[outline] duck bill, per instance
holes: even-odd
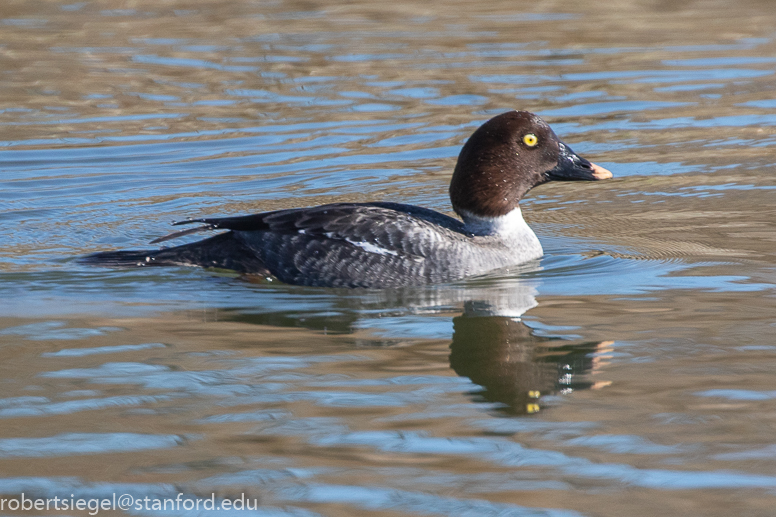
[[[566,181],[592,181],[608,179],[614,176],[609,170],[592,163],[576,154],[572,149],[562,142],[559,142],[560,154],[557,166],[546,173],[547,180]]]

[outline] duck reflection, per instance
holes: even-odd
[[[454,331],[450,356],[450,365],[457,374],[468,378],[483,389],[471,393],[475,400],[501,404],[500,410],[509,414],[537,413],[541,408],[541,397],[557,393],[564,394],[576,390],[603,387],[606,383],[590,381],[590,374],[595,373],[601,365],[601,358],[613,342],[587,342],[572,344],[561,338],[539,336],[518,318],[492,315],[487,303],[480,301],[466,302],[464,313],[453,318]]]
[[[455,286],[402,290],[368,291],[340,290],[314,290],[290,287],[268,306],[223,311],[220,318],[267,326],[304,328],[327,333],[352,334],[370,328],[371,339],[357,339],[358,346],[388,346],[414,338],[424,339],[431,316],[437,321],[440,314],[452,314],[453,331],[449,360],[456,374],[468,378],[481,388],[471,392],[474,401],[498,404],[499,411],[510,415],[536,413],[549,404],[552,395],[606,386],[606,382],[594,382],[593,377],[607,361],[607,353],[613,342],[587,342],[571,341],[566,337],[549,337],[532,329],[521,320],[521,316],[536,305],[536,282],[512,276],[505,278],[483,278]],[[404,328],[409,334],[400,338],[380,336],[380,329],[389,329],[392,336],[397,333],[397,320],[415,322]]]

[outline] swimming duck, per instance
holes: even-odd
[[[155,250],[101,252],[84,257],[83,262],[105,266],[194,266],[229,269],[240,273],[272,276],[285,283],[312,286],[382,288],[449,282],[537,259],[543,255],[541,243],[523,218],[519,202],[530,189],[549,181],[600,180],[612,178],[611,172],[582,158],[558,138],[548,124],[535,114],[525,111],[508,111],[487,121],[474,132],[462,148],[451,181],[449,191],[453,209],[460,219],[418,206],[390,202],[329,204],[314,207],[279,210],[247,216],[191,219],[173,224],[202,223],[198,227],[176,232],[151,242],[156,243],[207,230],[228,230],[207,239],[174,247]]]

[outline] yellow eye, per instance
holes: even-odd
[[[529,133],[524,136],[523,139],[524,144],[530,147],[535,147],[538,143],[538,139],[536,135],[532,134]]]

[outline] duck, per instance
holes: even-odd
[[[612,178],[610,171],[581,157],[559,138],[544,120],[532,112],[512,110],[488,119],[470,136],[461,149],[449,186],[450,201],[457,218],[427,208],[394,202],[336,203],[310,207],[285,209],[235,217],[195,218],[172,223],[176,225],[194,224],[198,226],[169,234],[150,242],[154,244],[205,231],[222,231],[208,238],[181,245],[150,250],[127,250],[98,252],[84,257],[82,262],[107,267],[193,266],[231,270],[243,275],[260,275],[286,283],[305,286],[380,289],[448,283],[536,260],[543,256],[543,249],[537,236],[524,220],[519,203],[528,190],[552,181],[595,181]]]

